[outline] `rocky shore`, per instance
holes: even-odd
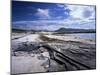
[[[24,73],[28,73],[45,72],[50,72],[63,71],[67,71],[84,70],[95,69],[96,67],[96,45],[94,40],[89,40],[81,39],[73,37],[68,36],[68,37],[63,38],[64,36],[60,37],[62,36],[46,35],[36,34],[32,34],[21,38],[15,39],[12,40],[12,45],[11,56],[12,62],[11,60],[12,65],[11,66],[12,70],[12,74]]]

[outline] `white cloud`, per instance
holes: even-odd
[[[57,4],[57,6],[62,8],[66,10],[67,9],[71,10],[70,11],[70,13],[69,13],[71,18],[77,18],[84,19],[88,19],[92,18],[93,19],[94,18],[95,20],[95,7],[94,6],[82,5],[76,5],[62,4]],[[67,11],[64,12],[67,13]]]
[[[91,17],[92,15],[93,17],[93,13],[95,13],[95,8],[92,6],[87,6],[73,5],[68,5],[67,7],[71,10],[70,15],[75,18],[86,19]],[[95,15],[96,14],[94,14],[94,15]]]
[[[49,9],[42,9],[38,8],[37,11],[36,15],[41,19],[47,19],[51,18]]]
[[[90,27],[91,28],[95,28],[95,6],[79,5],[71,5],[65,4],[61,5],[63,4],[58,4],[58,7],[65,9],[65,13],[67,13],[66,9],[69,9],[70,11],[69,16],[70,14],[70,17],[64,20],[63,23],[67,25],[74,25],[76,28],[78,24],[79,25],[81,26],[79,27],[84,27],[85,26],[86,28],[86,24],[88,29]],[[90,24],[90,25],[89,26],[89,24]],[[91,27],[91,26],[92,26],[93,27]]]

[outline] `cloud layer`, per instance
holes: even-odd
[[[41,30],[39,29],[45,30],[43,29],[50,30],[54,30],[58,29],[62,27],[69,28],[79,28],[83,29],[81,28],[88,29],[95,29],[95,6],[90,6],[76,5],[60,4],[54,4],[49,7],[46,7],[42,5],[41,6],[41,7],[34,8],[33,6],[34,9],[30,9],[30,11],[32,11],[34,10],[35,12],[32,13],[32,12],[31,13],[31,17],[35,18],[32,20],[26,20],[14,21],[13,24],[13,28],[22,28],[24,27],[26,29],[32,29]],[[47,5],[49,4],[44,4]],[[34,3],[33,4],[34,6]],[[37,4],[38,6],[38,3]]]
[[[38,8],[37,11],[36,16],[37,16],[41,19],[47,19],[51,18],[50,14],[48,13],[50,13],[48,9],[42,9]]]

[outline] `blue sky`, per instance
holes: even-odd
[[[47,3],[31,2],[26,2],[16,1],[12,1],[12,26],[13,28],[26,29],[44,30],[56,30],[63,27],[66,28],[72,28],[89,29],[95,29],[95,6],[91,6],[75,5],[62,4],[52,3]]]

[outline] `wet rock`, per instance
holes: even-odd
[[[32,53],[31,52],[30,56],[33,57],[36,55]]]

